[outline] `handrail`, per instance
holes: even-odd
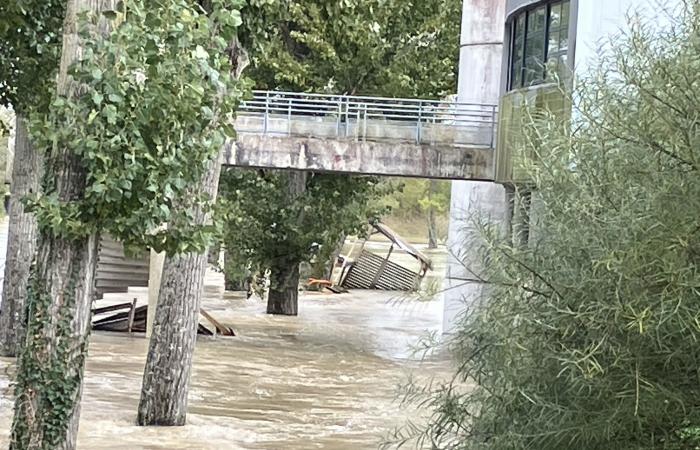
[[[253,91],[253,96],[242,103],[239,109],[236,127],[239,132],[283,136],[300,135],[328,139],[354,139],[360,141],[390,141],[401,142],[412,141],[418,144],[429,144],[474,145],[494,148],[495,142],[498,109],[496,105],[454,102],[441,100],[390,98],[276,91]]]

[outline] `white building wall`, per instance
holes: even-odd
[[[454,181],[452,185],[452,195],[448,241],[449,256],[445,283],[443,330],[448,333],[452,331],[461,314],[481,296],[482,284],[465,281],[474,278],[464,266],[474,266],[478,260],[474,252],[469,250],[469,242],[478,237],[476,231],[469,225],[470,218],[475,214],[501,222],[505,216],[505,189],[500,185],[488,182]],[[505,0],[464,0],[463,8],[458,95],[458,101],[475,103],[498,104],[500,92],[501,69],[503,53],[503,35],[505,15]]]
[[[638,14],[649,26],[661,29],[672,26],[672,17],[678,17],[679,8],[683,6],[683,0],[579,0],[576,30],[575,71],[579,76],[598,66],[598,54],[613,42],[623,33],[629,29],[628,16]]]

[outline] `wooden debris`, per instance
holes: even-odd
[[[93,319],[92,326],[92,330],[103,331],[135,333],[145,333],[147,320],[147,306],[135,307],[136,299],[133,302],[114,305],[106,307],[93,309],[93,314],[96,315],[112,312],[121,311],[111,315],[97,319]],[[202,315],[210,322],[214,325],[217,333],[226,336],[236,336],[232,329],[223,325],[217,321],[210,315],[202,310]],[[213,332],[200,323],[198,326],[198,335],[213,336]]]
[[[335,294],[341,294],[348,293],[349,291],[341,286],[333,285],[329,286],[326,286],[326,290],[327,289]]]
[[[204,309],[200,309],[200,314],[212,324],[215,328],[217,333],[224,336],[235,336],[235,332],[230,328],[223,325],[217,321],[208,313]]]
[[[131,308],[129,312],[128,323],[128,334],[132,334],[134,320],[137,301],[136,297],[133,301]]]

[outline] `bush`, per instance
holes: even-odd
[[[434,389],[409,391],[432,407],[434,412],[420,438],[432,442],[435,448],[534,450],[587,449],[697,449],[700,420],[700,177],[700,113],[697,93],[700,86],[700,6],[688,6],[671,29],[660,34],[637,20],[628,35],[602,58],[601,69],[588,79],[580,81],[573,97],[573,119],[564,123],[545,113],[532,116],[527,150],[538,159],[527,168],[532,177],[533,199],[529,244],[514,245],[499,232],[483,224],[483,266],[475,270],[488,286],[488,298],[465,315],[452,346],[459,368],[453,383]]]

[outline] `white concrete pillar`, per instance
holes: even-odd
[[[151,337],[157,304],[158,300],[162,274],[165,258],[165,252],[158,253],[151,249],[150,255],[149,272],[148,295],[147,323],[146,334],[147,339]]]
[[[468,268],[477,268],[479,258],[469,247],[469,243],[479,238],[478,231],[468,222],[475,213],[494,222],[505,221],[507,208],[505,189],[500,185],[488,182],[455,181],[452,185],[452,192],[448,244],[449,256],[445,283],[443,332],[451,333],[460,317],[482,294],[482,284],[470,280],[474,279]],[[505,0],[464,0],[463,7],[458,95],[458,101],[486,104],[498,104],[500,94],[501,72],[505,18]]]

